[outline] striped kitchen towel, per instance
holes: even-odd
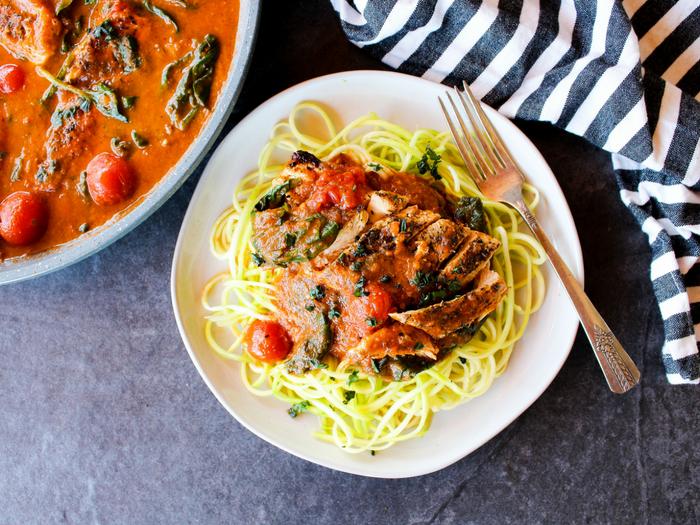
[[[651,277],[663,319],[665,335],[662,357],[670,383],[700,383],[700,263],[700,149],[699,143],[700,113],[700,0],[549,0],[331,0],[349,39],[397,70],[452,85],[463,79],[469,82],[476,95],[508,117],[547,121],[576,134],[611,152],[621,197],[648,236],[652,252]]]

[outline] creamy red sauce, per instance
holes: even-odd
[[[192,0],[190,8],[184,9],[162,0],[152,3],[172,15],[179,27],[177,32],[167,23],[144,9],[141,3],[128,0],[100,0],[94,5],[87,5],[81,0],[75,1],[58,16],[53,15],[54,5],[47,2],[48,15],[60,28],[57,40],[66,39],[67,47],[78,45],[88,30],[92,31],[117,10],[127,9],[135,24],[122,30],[135,39],[140,64],[127,74],[98,66],[99,53],[117,48],[102,47],[69,83],[87,90],[95,80],[106,80],[120,97],[135,97],[132,108],[119,107],[130,122],[122,122],[105,116],[92,107],[88,118],[79,120],[69,139],[52,131],[52,118],[58,104],[68,104],[76,96],[61,90],[44,104],[39,101],[50,84],[36,72],[34,64],[10,52],[11,42],[0,48],[0,64],[17,64],[25,76],[22,88],[12,93],[0,93],[0,201],[13,192],[23,190],[40,194],[48,205],[49,217],[46,232],[37,241],[25,246],[14,246],[0,239],[0,259],[39,252],[80,236],[81,230],[94,229],[135,203],[161,180],[176,163],[197,136],[218,99],[233,57],[238,14],[238,1]],[[164,110],[180,79],[180,69],[174,69],[166,87],[160,86],[164,67],[192,50],[194,42],[201,42],[205,35],[214,35],[220,49],[214,68],[211,92],[206,104],[183,130],[177,130]],[[126,144],[125,156],[135,175],[135,186],[128,197],[117,204],[100,206],[78,189],[81,175],[92,158],[103,152],[112,152],[111,142],[114,138]],[[40,182],[39,171],[51,156],[46,145],[62,139],[56,171]],[[67,55],[59,46],[40,67],[56,76]],[[16,0],[0,0],[0,19],[10,9]],[[140,148],[132,141],[132,131],[148,142]],[[36,5],[42,4],[41,0],[30,0]],[[57,43],[46,42],[49,49]]]

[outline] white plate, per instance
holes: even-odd
[[[208,346],[203,336],[204,313],[199,300],[202,287],[211,276],[225,269],[225,265],[210,255],[208,243],[211,227],[221,212],[229,206],[233,188],[240,177],[256,168],[258,153],[267,140],[272,126],[286,117],[299,101],[317,101],[332,109],[340,125],[370,111],[410,129],[421,127],[447,129],[436,99],[446,88],[432,82],[396,73],[369,71],[356,71],[331,75],[308,81],[282,92],[256,109],[234,128],[220,145],[207,166],[194,194],[183,222],[174,255],[171,286],[173,306],[179,329],[190,356],[205,382],[223,406],[245,427],[270,443],[294,455],[333,469],[373,477],[395,478],[417,476],[444,468],[470,453],[496,435],[531,405],[554,379],[569,353],[579,323],[561,286],[548,266],[545,271],[548,289],[543,307],[531,320],[524,337],[517,345],[507,370],[484,395],[454,409],[436,414],[431,428],[424,437],[398,444],[375,455],[346,453],[332,445],[317,441],[311,434],[317,424],[316,417],[308,415],[292,420],[286,413],[287,405],[270,397],[257,397],[249,393],[241,382],[238,364],[220,358]],[[485,109],[531,182],[541,191],[543,201],[537,214],[545,230],[580,280],[583,275],[581,248],[570,211],[553,174],[535,147],[512,123],[489,108]]]

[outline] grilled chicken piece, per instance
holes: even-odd
[[[137,30],[141,39],[146,39],[150,26],[149,20],[137,15],[133,5],[123,0],[117,0],[107,5],[108,9],[104,14],[98,5],[92,13],[98,12],[101,18],[83,36],[66,59],[66,70],[64,80],[75,87],[84,90],[93,90],[99,85],[105,85],[115,89],[121,78],[140,67],[141,63],[136,36]],[[81,97],[71,92],[59,90],[57,94],[58,101],[51,119],[51,126],[47,132],[46,157],[40,168],[46,175],[42,184],[49,190],[62,183],[53,173],[65,173],[64,169],[56,171],[56,166],[65,165],[84,153],[92,139],[90,129],[96,126],[97,109]],[[113,104],[118,104],[115,93]]]
[[[282,214],[290,215],[284,210],[274,209],[261,212],[255,214],[253,244],[258,254],[267,264],[285,267],[291,263],[311,260],[332,244],[340,228],[339,224],[321,213],[306,218],[293,216],[282,220]]]
[[[43,0],[0,0],[0,43],[11,54],[18,58],[28,60],[33,63],[39,65],[43,64],[57,51],[60,44],[61,24],[51,9],[49,4]]]
[[[468,230],[454,222],[447,219],[440,219],[429,225],[411,240],[409,248],[416,260],[416,268],[422,268],[428,271],[438,268],[446,260],[455,254],[462,242],[468,234]]]
[[[337,236],[331,245],[320,253],[317,257],[313,259],[313,264],[316,269],[321,269],[337,258],[340,253],[344,250],[360,236],[364,230],[369,219],[369,213],[365,210],[358,210],[355,214],[340,230]]]
[[[500,241],[489,235],[479,232],[471,230],[466,230],[466,235],[463,243],[456,255],[451,259],[447,263],[440,273],[440,278],[447,281],[456,281],[461,289],[472,281],[483,269],[488,267],[490,259],[500,246]]]
[[[292,337],[294,344],[290,358],[287,362],[288,369],[294,373],[302,373],[311,369],[316,368],[331,347],[332,339],[332,333],[330,323],[327,316],[327,309],[322,302],[312,300],[310,292],[316,285],[313,274],[307,266],[302,266],[298,272],[286,272],[278,284],[276,292],[276,302],[279,309],[279,320],[285,329]]]
[[[367,209],[370,215],[370,222],[374,223],[383,218],[389,215],[397,213],[406,208],[409,204],[408,198],[395,193],[380,190],[376,191],[371,194]]]
[[[321,277],[323,283],[336,290],[351,290],[361,276],[369,281],[377,281],[383,277],[392,283],[389,285],[396,307],[404,307],[415,302],[420,294],[419,290],[410,282],[416,272],[414,267],[416,260],[410,252],[407,246],[411,239],[441,217],[435,212],[420,210],[415,206],[411,206],[394,215],[379,220],[363,233],[360,238],[349,246],[330,264],[323,271]]]
[[[123,0],[117,0],[107,5],[108,9],[82,37],[71,52],[65,79],[70,84],[83,89],[93,88],[97,83],[106,83],[113,87],[126,75],[139,68],[141,63],[136,36],[143,42],[148,41],[150,29],[150,20],[138,15],[132,3]],[[103,13],[102,9],[96,9],[95,12]]]
[[[505,283],[496,272],[487,271],[486,275],[480,279],[475,289],[454,299],[416,310],[399,313],[391,313],[390,317],[398,322],[419,328],[438,340],[460,329],[473,324],[493,311],[507,291]]]
[[[433,363],[438,357],[439,349],[428,335],[421,330],[407,325],[392,324],[376,331],[364,337],[358,346],[346,353],[344,360],[356,364],[369,374],[381,374],[389,379],[400,380],[409,377],[411,372],[420,370]]]
[[[376,331],[365,337],[357,347],[347,353],[345,359],[351,362],[361,362],[368,359],[381,359],[385,357],[400,357],[410,355],[432,360],[436,360],[439,350],[426,332],[408,325],[393,324]]]

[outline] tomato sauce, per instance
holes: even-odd
[[[104,11],[117,2],[134,9],[138,16],[134,36],[138,46],[140,66],[114,81],[113,86],[124,104],[124,97],[135,97],[132,108],[121,108],[130,121],[124,122],[103,115],[92,108],[89,122],[77,141],[64,145],[71,155],[45,181],[41,181],[37,175],[47,158],[47,148],[54,110],[67,93],[61,90],[44,104],[39,101],[50,83],[37,73],[34,64],[10,54],[7,48],[0,46],[0,68],[8,66],[9,75],[0,88],[0,202],[13,192],[26,191],[41,194],[48,207],[48,222],[46,231],[40,239],[28,245],[14,246],[0,239],[0,259],[39,252],[71,240],[89,229],[95,229],[119,213],[127,211],[155,186],[176,163],[197,136],[215,104],[230,67],[234,50],[238,15],[238,1],[192,0],[189,8],[179,8],[168,2],[152,2],[172,16],[180,29],[176,32],[170,24],[144,9],[141,3],[118,0],[100,0],[94,6],[76,0],[57,17],[64,35],[82,24],[82,35],[98,26]],[[172,70],[170,82],[163,88],[161,81],[164,67],[193,49],[193,42],[200,42],[208,33],[217,38],[220,50],[215,64],[211,92],[206,107],[201,109],[183,130],[175,129],[165,109],[180,79],[180,70]],[[134,185],[116,205],[107,200],[98,205],[85,191],[80,192],[81,175],[95,156],[105,152],[112,153],[112,140],[127,147],[124,156],[135,176]],[[57,51],[40,66],[55,76],[66,58],[66,52]],[[97,64],[88,64],[88,76]],[[134,131],[142,145],[135,146]],[[74,44],[80,42],[81,35],[74,35]]]

